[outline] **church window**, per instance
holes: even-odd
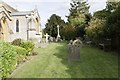
[[[19,20],[17,18],[16,23],[16,32],[19,32]]]

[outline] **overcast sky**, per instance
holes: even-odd
[[[41,18],[41,23],[42,27],[45,27],[45,24],[49,18],[52,14],[56,14],[62,17],[62,20],[63,18],[66,22],[67,18],[64,16],[69,15],[69,11],[70,5],[71,0],[5,0],[3,1],[9,4],[9,5],[19,10],[20,11],[28,11],[33,10],[37,7],[38,10]],[[90,6],[91,6],[89,11],[92,13],[99,10],[104,9],[106,5],[106,0],[87,0]]]

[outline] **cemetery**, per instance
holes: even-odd
[[[83,78],[87,79],[91,78],[100,79],[100,80],[104,78],[110,80],[108,79],[112,79],[117,80],[119,76],[119,61],[120,39],[120,27],[118,27],[120,24],[120,1],[116,2],[112,2],[106,1],[106,5],[105,9],[97,11],[92,14],[89,11],[90,6],[88,5],[87,1],[83,2],[84,1],[74,1],[74,0],[70,2],[70,8],[68,9],[70,14],[67,16],[67,21],[66,21],[60,16],[54,13],[48,18],[44,28],[42,29],[41,27],[39,11],[38,12],[37,8],[33,11],[27,12],[22,12],[18,11],[10,6],[3,2],[0,2],[0,11],[1,9],[0,18],[0,80],[19,79],[23,79],[27,80],[32,79],[32,80],[36,79],[40,79],[46,78],[50,79],[57,80],[57,78],[64,78],[68,79],[73,78],[79,79],[78,80]],[[13,18],[13,22],[15,21],[14,19],[16,19],[16,30],[15,30],[14,26],[9,22],[11,21],[13,16],[17,16],[19,18]],[[20,21],[23,23],[20,23],[22,27],[21,26],[19,30],[19,21],[18,19],[23,19],[23,16],[26,21]],[[10,17],[10,21],[6,20],[9,19]],[[9,25],[10,27],[14,29],[10,29]],[[3,3],[4,3],[4,7],[3,8]],[[10,37],[10,42],[9,40]]]
[[[45,36],[45,39],[42,39],[40,43],[33,45],[33,43],[28,41],[23,41],[20,39],[18,39],[12,42],[12,45],[20,45],[18,46],[23,47],[23,53],[24,52],[26,51],[26,53],[23,54],[24,56],[19,56],[17,63],[15,61],[14,64],[16,63],[17,68],[13,67],[13,72],[8,75],[3,75],[6,76],[8,78],[100,78],[107,77],[105,78],[111,77],[109,78],[114,78],[118,77],[118,69],[117,71],[118,65],[118,58],[116,53],[114,52],[106,52],[99,49],[95,47],[93,47],[89,45],[84,44],[80,38],[79,37],[74,40],[70,40],[67,44],[66,41],[61,41],[55,40],[54,42],[52,38],[52,40],[47,39],[51,36],[46,33],[44,36]],[[19,50],[19,47],[18,50],[19,51],[22,50],[22,48]],[[25,47],[27,49],[24,51],[24,50]],[[20,54],[20,52],[16,52],[19,54]],[[24,59],[20,61],[19,59]],[[30,45],[28,48],[27,45]],[[30,49],[32,50],[29,51],[29,49]],[[30,46],[32,48],[29,48]],[[24,54],[25,54],[27,55],[25,56]],[[57,37],[56,39],[58,39]],[[5,42],[4,44],[6,44]],[[60,40],[60,37],[59,38]]]

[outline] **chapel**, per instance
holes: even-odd
[[[6,41],[10,42],[16,39],[30,40],[39,41],[40,37],[41,35],[42,37],[42,31],[40,21],[40,16],[37,9],[35,9],[31,11],[19,11],[16,9],[12,7],[6,3],[2,1],[0,1],[0,40]]]

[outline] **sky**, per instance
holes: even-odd
[[[56,14],[60,16],[62,16],[60,17],[66,21],[67,21],[67,18],[65,16],[69,15],[69,11],[70,5],[71,0],[2,0],[5,2],[16,9],[20,11],[26,11],[35,10],[33,9],[37,8],[40,15],[41,20],[41,24],[42,28],[44,28],[47,21],[50,17],[52,14]],[[105,8],[106,4],[106,0],[87,0],[90,6],[89,12],[93,14],[95,11],[101,10]]]

